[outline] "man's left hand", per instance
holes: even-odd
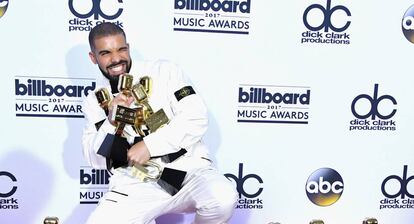
[[[145,141],[140,141],[132,146],[128,151],[127,156],[129,163],[133,165],[134,164],[145,164],[150,158],[150,153],[144,142]]]

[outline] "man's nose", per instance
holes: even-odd
[[[112,65],[113,63],[117,63],[121,61],[121,56],[120,55],[115,53],[115,54],[112,55],[111,60]]]

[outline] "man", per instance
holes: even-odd
[[[84,103],[83,111],[87,122],[84,130],[82,142],[84,155],[89,164],[98,170],[108,168],[112,174],[108,191],[100,201],[98,206],[88,219],[88,223],[92,224],[113,223],[155,223],[154,219],[166,213],[196,212],[194,223],[199,224],[213,224],[226,223],[231,217],[237,198],[237,194],[233,185],[211,165],[206,146],[202,141],[202,137],[207,128],[207,111],[201,98],[187,82],[181,70],[175,65],[169,62],[163,61],[140,62],[132,64],[124,30],[110,23],[103,23],[96,26],[90,31],[89,40],[91,51],[89,55],[93,63],[97,64],[103,75],[97,78],[97,89],[106,88],[115,95],[106,111],[101,108],[95,94],[89,94]],[[127,125],[123,130],[122,137],[127,140],[129,144],[127,154],[128,164],[118,167],[111,167],[110,158],[103,156],[100,150],[105,145],[104,140],[115,133],[117,123],[113,118],[114,110],[117,106],[134,107],[134,98],[118,92],[118,82],[120,75],[127,73],[133,75],[135,84],[142,76],[148,76],[152,81],[152,92],[148,94],[148,103],[154,112],[163,109],[169,120],[168,124],[143,137],[141,141],[136,141],[138,134],[132,127]],[[179,192],[172,192],[157,181],[143,181],[133,175],[134,167],[147,164],[150,160],[160,165],[166,170],[176,170],[186,172]],[[167,155],[174,155],[171,161],[161,159]]]

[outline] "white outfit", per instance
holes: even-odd
[[[142,183],[138,179],[131,176],[130,167],[113,169],[108,193],[101,199],[97,208],[92,214],[87,223],[107,223],[154,223],[155,218],[166,213],[196,211],[195,223],[210,224],[224,223],[231,217],[237,198],[237,193],[233,184],[215,169],[208,158],[208,149],[201,139],[207,128],[208,121],[206,108],[201,98],[197,93],[186,96],[178,100],[174,93],[186,86],[190,86],[180,69],[174,64],[165,61],[134,62],[135,70],[129,73],[134,76],[134,83],[138,82],[139,78],[143,76],[150,76],[153,82],[153,89],[149,99],[149,103],[154,112],[162,108],[170,120],[169,124],[143,138],[152,158],[176,152],[183,148],[188,152],[176,160],[168,164],[162,163],[160,159],[155,160],[163,166],[185,171],[187,172],[182,189],[172,197],[155,182]],[[96,153],[107,134],[114,134],[115,128],[108,120],[104,110],[100,107],[94,94],[90,93],[84,102],[83,111],[87,122],[83,135],[82,141],[84,156],[91,166],[97,169],[106,169],[106,158]],[[124,134],[131,145],[138,134],[128,125],[124,130]],[[110,91],[109,81],[102,76],[101,80],[97,80],[97,88],[106,87]],[[99,129],[95,128],[95,123],[105,120]]]

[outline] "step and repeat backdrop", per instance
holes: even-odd
[[[163,59],[173,61],[183,69],[205,101],[209,109],[209,129],[205,137],[215,164],[238,188],[239,200],[230,224],[278,223],[283,224],[300,224],[319,219],[328,224],[362,223],[365,218],[376,218],[380,224],[410,224],[414,222],[414,78],[412,74],[414,62],[414,0],[388,1],[313,0],[273,1],[257,0],[82,0],[34,1],[0,0],[0,93],[1,99],[0,178],[0,223],[33,224],[43,223],[44,217],[55,216],[64,224],[83,224],[106,190],[110,177],[106,171],[93,169],[82,158],[81,137],[84,124],[82,102],[85,96],[94,93],[100,70],[89,61],[87,36],[92,27],[104,21],[115,23],[126,30],[133,61]],[[158,224],[182,224],[191,222],[194,214],[171,214],[157,218]]]

